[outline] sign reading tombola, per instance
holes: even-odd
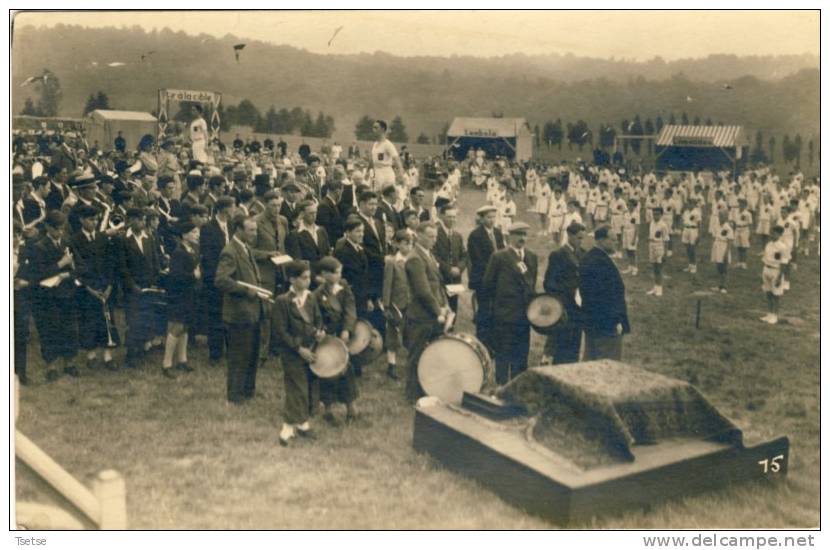
[[[166,89],[166,97],[168,100],[181,101],[187,101],[207,103],[208,102],[215,104],[218,102],[219,94],[212,92],[202,91],[186,90]]]
[[[498,137],[498,133],[492,129],[486,129],[478,128],[474,129],[466,128],[464,131],[465,136],[480,137]]]

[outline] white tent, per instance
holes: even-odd
[[[127,151],[136,149],[140,140],[144,135],[149,134],[155,138],[157,134],[157,120],[151,113],[131,111],[109,110],[93,110],[86,119],[86,139],[91,147],[96,140],[103,150],[114,150],[114,140],[120,130],[126,142]]]
[[[532,156],[533,142],[533,134],[525,118],[489,118],[455,117],[447,133],[447,147],[453,156],[460,159],[465,157],[468,149],[483,148],[490,158],[497,156],[503,156],[521,161],[529,160]]]

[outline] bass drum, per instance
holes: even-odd
[[[546,335],[552,334],[558,324],[566,319],[566,313],[562,302],[556,297],[550,294],[538,294],[530,302],[527,309],[527,317],[530,324],[538,333]]]
[[[339,377],[346,371],[349,361],[349,354],[347,346],[341,339],[331,335],[326,335],[322,341],[318,343],[314,351],[315,355],[315,362],[309,365],[311,371],[320,378],[327,379],[331,379]]]
[[[426,395],[438,397],[446,403],[457,404],[461,403],[464,392],[478,393],[484,384],[492,382],[494,375],[494,364],[486,347],[473,335],[460,334],[446,334],[430,343],[424,350],[418,362],[417,371],[419,382]]]
[[[348,346],[349,353],[352,355],[357,355],[364,351],[371,344],[373,327],[369,322],[363,319],[358,319],[356,322],[349,341]]]

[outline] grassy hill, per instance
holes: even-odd
[[[205,35],[195,36],[167,29],[147,32],[138,27],[90,29],[74,26],[48,28],[14,27],[12,58],[13,112],[18,113],[35,88],[19,88],[24,79],[47,68],[59,77],[63,92],[60,115],[80,116],[87,95],[103,89],[114,108],[155,110],[157,89],[168,87],[222,91],[226,107],[247,97],[264,113],[272,104],[278,108],[297,106],[334,115],[337,124],[336,139],[351,139],[355,121],[364,114],[390,118],[401,114],[412,140],[421,132],[434,137],[453,116],[490,116],[493,112],[525,117],[534,125],[559,117],[566,121],[585,120],[592,129],[605,122],[617,125],[638,113],[643,119],[686,112],[691,120],[696,116],[771,132],[808,135],[818,134],[819,90],[818,58],[814,56],[716,56],[667,62],[658,58],[645,62],[588,58],[556,54],[533,56],[514,54],[495,58],[451,57],[398,57],[383,53],[352,55],[322,55],[287,46],[247,40],[229,35],[219,39]],[[234,59],[232,45],[240,41],[248,42],[239,62]],[[107,67],[111,62],[122,62],[125,66]],[[733,90],[722,89],[725,82],[731,83]],[[141,54],[155,51],[142,62]]]

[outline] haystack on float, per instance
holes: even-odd
[[[705,491],[721,489],[738,482],[783,479],[788,470],[789,440],[785,436],[747,447],[740,429],[717,410],[698,390],[686,382],[615,361],[606,360],[531,368],[491,394],[465,393],[460,403],[448,403],[435,396],[423,397],[416,405],[413,444],[416,450],[427,453],[451,470],[478,480],[508,502],[560,524],[587,521],[598,515],[611,514]]]

